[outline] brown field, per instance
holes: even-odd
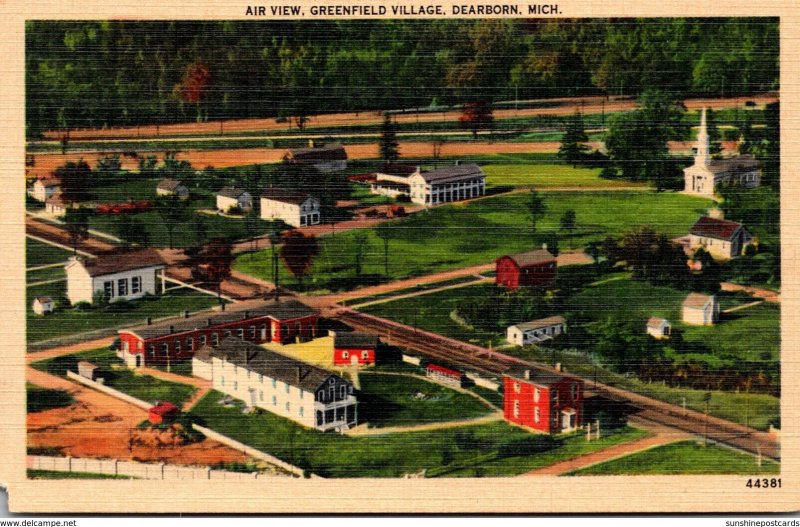
[[[206,134],[284,130],[289,129],[288,123],[277,123],[274,118],[263,118],[198,123],[192,122],[158,126],[153,125],[122,128],[88,129],[71,130],[69,136],[71,140],[86,139],[113,139]],[[514,109],[501,109],[494,112],[495,119],[505,119],[517,117],[532,117],[540,115],[567,115],[579,110],[586,114],[595,113],[624,111],[634,109],[637,103],[633,100],[622,100],[618,97],[582,97],[580,98],[562,98],[541,100],[549,104],[558,103],[558,105],[544,108]],[[312,128],[376,124],[382,123],[382,112],[367,112],[327,114],[310,117],[305,129]],[[761,94],[755,96],[720,99],[686,99],[685,104],[689,110],[705,107],[716,109],[743,106],[746,101],[753,101],[760,105],[779,100],[777,94]],[[412,113],[397,115],[397,123],[452,121],[459,119],[460,111],[450,111],[420,114]],[[57,130],[52,130],[44,133],[44,139],[59,139],[64,132]]]

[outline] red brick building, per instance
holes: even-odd
[[[377,336],[368,333],[360,332],[337,332],[334,338],[334,365],[374,365],[376,360],[376,351],[378,346],[379,340]]]
[[[129,366],[136,367],[154,363],[165,364],[170,361],[189,360],[195,351],[206,345],[216,346],[224,338],[231,336],[252,342],[279,342],[283,344],[295,342],[297,338],[308,339],[315,337],[317,330],[318,312],[293,298],[253,305],[229,307],[225,310],[209,314],[201,314],[150,324],[120,330],[120,355]]]
[[[510,289],[514,290],[520,287],[549,287],[555,284],[557,260],[547,249],[537,249],[529,252],[503,256],[496,260],[496,283]]]
[[[150,408],[148,412],[148,421],[153,424],[170,423],[178,416],[178,408],[173,404],[169,402],[162,402],[157,405]]]
[[[547,433],[554,434],[571,431],[582,426],[583,414],[583,381],[571,377],[519,368],[515,368],[504,375],[504,416],[507,421]]]

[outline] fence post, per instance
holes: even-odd
[[[598,418],[595,422],[597,428],[596,429],[596,439],[600,440],[600,432],[601,434],[600,427],[600,422]]]
[[[160,463],[161,480],[164,480],[165,478],[165,463]]]
[[[67,459],[67,471],[71,473],[73,470],[72,464],[73,460],[72,456],[67,456],[66,461]]]

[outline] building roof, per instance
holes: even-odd
[[[549,386],[558,383],[565,379],[572,378],[552,372],[541,370],[537,370],[521,365],[512,365],[503,375],[525,382],[528,382],[542,386]]]
[[[690,234],[700,236],[723,240],[731,240],[742,225],[732,221],[703,216],[690,228]]]
[[[88,368],[93,369],[97,369],[98,367],[97,365],[91,362],[87,361],[79,361],[77,365],[79,369],[83,369]]]
[[[165,263],[159,254],[155,249],[149,248],[148,249],[105,255],[89,260],[82,260],[80,261],[90,276],[94,277],[117,273],[131,270],[155,267],[164,267]]]
[[[697,309],[701,309],[705,307],[709,302],[714,300],[714,297],[709,295],[693,292],[692,291],[685,299],[682,304],[683,307],[693,308]]]
[[[241,196],[247,192],[243,189],[239,189],[232,187],[223,187],[217,194],[218,196],[229,197],[227,198],[237,199]]]
[[[347,332],[337,333],[334,338],[334,348],[376,348],[378,344],[379,340],[378,336],[364,332],[357,332]]]
[[[187,317],[168,320],[148,325],[146,324],[121,330],[120,333],[131,333],[145,340],[192,331],[203,328],[210,328],[228,324],[242,320],[267,317],[280,322],[300,318],[316,315],[316,311],[297,300],[289,298],[276,301],[270,301],[258,305],[234,306],[218,312],[192,315]]]
[[[230,337],[225,339],[215,348],[211,352],[212,357],[223,359],[247,370],[270,377],[313,393],[328,379],[336,374],[317,366],[309,364],[249,342]]]
[[[460,371],[449,368],[435,364],[431,363],[426,366],[426,369],[436,371],[447,375],[461,377],[461,373]]]
[[[192,357],[193,360],[198,360],[202,362],[209,363],[211,362],[211,352],[213,351],[213,347],[210,345],[205,345],[196,350]]]
[[[316,147],[293,149],[289,150],[288,158],[296,162],[307,162],[307,163],[324,161],[347,160],[347,154],[342,144],[338,143],[328,143],[321,147]]]
[[[524,331],[544,328],[560,324],[565,324],[567,320],[562,316],[557,315],[528,322],[516,324],[512,326]]]
[[[376,171],[376,173],[392,175],[397,176],[409,176],[415,172],[419,171],[420,167],[415,165],[409,164],[392,163],[385,165]]]
[[[53,205],[57,205],[66,206],[67,202],[63,199],[62,195],[60,192],[50,196],[50,197],[46,199],[46,203]]]
[[[647,320],[646,327],[656,329],[660,328],[664,324],[670,325],[669,321],[663,318],[656,317],[652,317]]]
[[[555,261],[556,257],[551,254],[547,249],[536,249],[527,252],[503,256],[511,259],[513,261],[521,268],[543,263],[548,262]]]
[[[48,296],[38,296],[34,297],[34,300],[40,302],[38,303],[42,303],[53,302],[53,301],[52,297]]]
[[[747,154],[719,159],[712,159],[706,167],[709,171],[715,174],[729,172],[736,172],[747,171],[761,167],[760,166],[760,162],[751,155]]]
[[[60,186],[61,180],[53,176],[48,176],[50,177],[46,177],[38,179],[34,184],[39,183],[45,187],[53,187]]]
[[[161,179],[157,185],[157,189],[173,192],[175,192],[179,187],[184,185],[182,181],[169,178]]]
[[[177,412],[178,409],[177,406],[170,402],[164,401],[150,408],[149,412],[156,415],[163,416],[171,414]]]
[[[431,171],[421,172],[420,176],[424,179],[427,184],[439,184],[477,177],[483,177],[486,175],[478,165],[470,163],[471,164],[459,164]]]
[[[262,192],[261,197],[267,199],[280,202],[293,204],[297,205],[301,204],[311,197],[310,195],[302,192],[286,190],[277,188],[269,188]]]

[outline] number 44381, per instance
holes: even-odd
[[[781,488],[781,478],[752,478],[747,480],[746,487],[749,488]]]

